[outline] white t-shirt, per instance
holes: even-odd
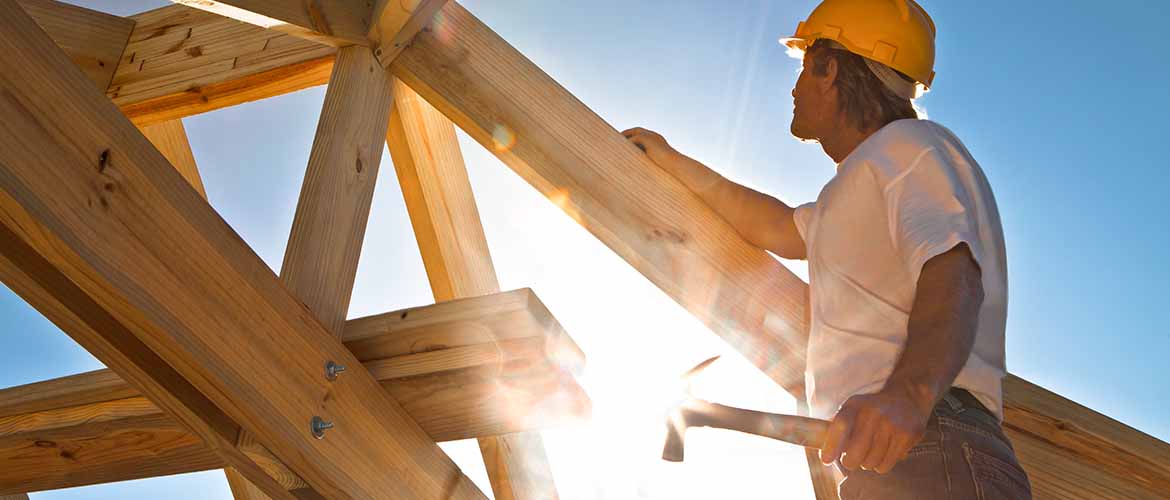
[[[921,269],[928,260],[965,242],[981,268],[984,294],[973,351],[954,384],[971,392],[989,409],[1003,419],[1001,378],[1005,375],[1005,335],[1007,292],[1006,257],[1000,218],[990,186],[978,164],[954,134],[942,126],[927,120],[898,120],[871,135],[838,166],[837,174],[823,189],[816,202],[797,207],[794,218],[808,249],[811,304],[811,321],[806,380],[811,415],[828,419],[851,395],[878,392],[891,373],[907,340],[907,326]]]

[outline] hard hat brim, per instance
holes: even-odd
[[[810,44],[809,41],[803,38],[789,37],[779,38],[779,43],[788,48],[787,54],[791,57],[797,59],[802,59]]]

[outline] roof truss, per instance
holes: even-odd
[[[425,30],[399,56],[379,59],[396,75],[557,204],[622,257],[745,354],[782,386],[799,395],[805,338],[803,285],[762,251],[750,247],[677,183],[654,167],[598,117],[456,3],[443,6],[444,28],[455,42],[446,45],[436,42],[434,34]],[[338,49],[175,6],[133,16],[136,23],[106,93],[138,125],[164,121],[325,83]],[[1153,496],[1170,488],[1170,447],[1162,442],[1011,375],[1005,382],[1008,430],[1031,477],[1037,498],[1137,498]],[[41,310],[60,324],[86,328],[71,304],[35,285],[25,290]],[[198,410],[175,404],[180,421],[196,420],[200,435],[226,458],[239,459],[229,439],[216,439],[216,419],[199,420]],[[6,283],[31,281],[12,266],[2,266]],[[65,19],[42,25],[49,32],[84,21]],[[111,23],[90,36],[112,37],[120,28]],[[530,98],[522,103],[506,99],[500,88]],[[29,245],[34,254],[50,247]],[[56,61],[51,71],[66,71]],[[99,338],[90,349],[104,348]],[[89,72],[100,85],[100,72]]]

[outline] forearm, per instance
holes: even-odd
[[[950,387],[970,356],[978,324],[978,314],[984,297],[979,270],[965,245],[961,245],[927,262],[922,271],[909,319],[906,345],[886,385],[886,390],[900,392],[910,397],[926,412],[933,407]]]
[[[681,181],[727,222],[751,244],[771,251],[785,258],[804,258],[805,252],[804,243],[796,229],[793,217],[794,209],[775,198],[730,181],[703,164],[677,152],[671,152],[653,160]]]

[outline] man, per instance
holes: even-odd
[[[997,207],[982,170],[956,136],[938,124],[918,118],[911,100],[933,80],[935,26],[925,11],[912,0],[825,0],[784,44],[803,54],[803,70],[794,88],[794,114],[790,132],[801,140],[817,142],[839,166],[815,202],[793,208],[774,198],[730,182],[698,162],[674,151],[660,135],[640,127],[622,132],[656,163],[680,179],[750,242],[778,256],[809,261],[811,317],[806,384],[811,415],[832,420],[820,455],[825,464],[836,463],[845,477],[838,487],[842,499],[1031,498],[1029,482],[1001,428],[1007,288],[1005,247]]]

